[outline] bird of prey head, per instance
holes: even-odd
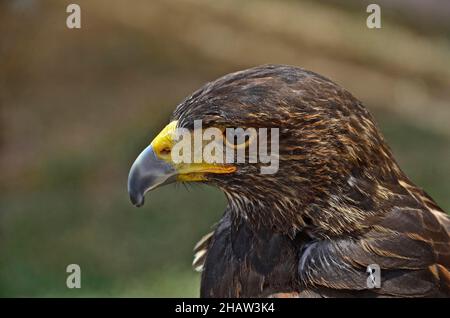
[[[235,269],[223,269],[220,275],[229,275],[234,281],[217,286],[204,272],[203,294],[207,296],[258,296],[281,292],[301,292],[323,280],[327,289],[355,284],[354,289],[361,290],[361,284],[355,277],[343,282],[327,282],[326,274],[314,279],[309,264],[313,255],[310,247],[316,244],[336,244],[344,239],[350,240],[343,246],[356,243],[361,250],[354,249],[361,256],[363,252],[388,255],[398,251],[380,243],[370,246],[370,241],[358,241],[358,238],[381,239],[379,235],[399,235],[404,232],[416,233],[425,240],[437,240],[447,247],[438,253],[448,253],[448,220],[434,202],[421,190],[413,185],[399,168],[371,116],[364,106],[346,90],[322,76],[300,68],[281,65],[265,65],[227,75],[205,85],[178,105],[170,122],[134,162],[129,175],[128,188],[131,200],[137,207],[143,204],[146,192],[164,184],[177,181],[206,183],[219,187],[226,194],[229,204],[224,216],[213,236],[208,236],[201,246],[202,263],[226,263]],[[277,172],[269,174],[261,173],[261,168],[268,164],[259,161],[227,162],[174,162],[172,156],[176,129],[195,130],[195,121],[201,121],[203,130],[213,127],[224,132],[228,128],[278,129]],[[244,269],[257,273],[267,282],[276,271],[278,283],[266,283],[270,287],[249,287],[248,278],[242,278],[236,287],[236,279]],[[221,236],[228,235],[231,240],[230,255],[218,256],[213,252],[214,243],[219,244]],[[410,222],[434,222],[428,218],[436,219],[436,233],[425,233],[419,225],[403,230]],[[399,206],[428,212],[412,220],[407,215],[396,212]],[[369,256],[367,260],[347,259],[350,269],[361,267],[361,272],[365,273],[365,263],[375,260]],[[223,140],[234,148],[249,148],[250,138],[239,144],[225,136]],[[292,261],[292,268],[270,263],[283,255]],[[324,249],[319,251],[326,261],[328,254],[338,266],[341,258]],[[439,264],[436,255],[426,267]],[[257,261],[251,261],[252,252],[258,255]],[[288,290],[279,290],[273,287],[278,284]],[[448,255],[445,264],[440,266],[448,269]],[[221,226],[225,228],[226,234],[221,233]],[[232,292],[240,288],[240,295]],[[406,252],[405,259],[413,258]],[[413,247],[405,243],[404,249]],[[196,146],[204,147],[203,142]]]

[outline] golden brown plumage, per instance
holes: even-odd
[[[291,66],[267,65],[227,75],[206,85],[180,104],[174,112],[173,119],[178,121],[178,126],[193,129],[193,120],[202,119],[204,127],[280,127],[280,166],[276,175],[259,174],[260,163],[237,163],[237,171],[229,174],[208,174],[203,182],[215,185],[224,191],[229,203],[223,217],[213,233],[200,242],[196,248],[195,268],[203,268],[201,294],[205,297],[265,297],[269,296],[334,297],[403,296],[407,297],[450,296],[450,259],[449,218],[424,191],[413,184],[400,169],[366,108],[348,92],[331,81],[315,73]],[[368,289],[366,268],[370,264],[378,264],[381,269],[381,288]]]

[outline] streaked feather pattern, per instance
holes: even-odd
[[[450,297],[450,219],[424,191],[412,183],[400,169],[367,109],[351,94],[325,77],[303,69],[284,65],[266,65],[230,74],[205,85],[177,107],[173,117],[178,120],[181,127],[192,128],[194,119],[203,119],[203,126],[238,127],[280,127],[280,170],[275,175],[262,175],[258,173],[261,164],[238,164],[238,171],[231,175],[211,175],[207,182],[223,189],[229,203],[223,217],[213,232],[205,236],[196,246],[193,266],[202,272],[201,297]],[[367,277],[366,269],[369,264],[378,264],[381,269],[381,288],[369,289],[366,283]]]

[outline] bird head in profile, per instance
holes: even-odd
[[[318,74],[296,67],[280,65],[266,65],[226,75],[205,85],[179,104],[173,114],[170,122],[138,157],[129,172],[128,189],[132,203],[137,206],[143,205],[145,193],[159,186],[173,182],[201,182],[216,186],[223,190],[236,216],[248,220],[256,226],[265,224],[287,234],[293,233],[305,226],[313,226],[319,234],[329,235],[354,232],[362,229],[387,208],[390,185],[402,178],[402,174],[369,113],[356,98],[338,85]],[[179,155],[179,140],[191,138],[189,149],[192,158],[199,153],[203,155],[208,144],[223,145],[215,149],[215,156],[226,158],[226,150],[234,150],[236,159],[238,150],[245,150],[242,160],[211,160],[201,156],[190,161],[173,160],[174,151]],[[195,135],[180,139],[180,132],[206,131],[212,127],[224,138],[205,138],[195,143]],[[234,135],[228,136],[227,131],[234,129]],[[252,145],[257,158],[252,158]],[[260,143],[267,139],[266,147]],[[266,155],[262,161],[261,153]]]
[[[132,203],[141,207],[146,192],[171,182],[199,182],[219,187],[228,198],[228,205],[214,232],[203,237],[195,248],[194,268],[202,270],[201,297],[282,297],[287,294],[300,297],[394,296],[450,295],[449,248],[450,219],[424,191],[412,183],[399,168],[367,109],[347,91],[323,76],[300,68],[282,65],[265,65],[226,75],[205,85],[178,105],[169,123],[137,158],[129,172],[128,189]],[[373,267],[383,272],[383,281],[373,291],[367,276],[374,282]]]

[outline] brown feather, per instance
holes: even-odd
[[[197,256],[193,266],[203,265],[201,295],[205,297],[258,297],[292,295],[303,297],[404,297],[449,296],[450,244],[450,219],[427,194],[409,180],[399,167],[367,109],[351,94],[325,77],[303,69],[284,65],[265,65],[227,75],[207,84],[178,105],[173,116],[181,127],[192,129],[194,120],[201,119],[204,127],[278,127],[280,131],[280,170],[274,175],[259,174],[261,163],[241,163],[233,175],[209,175],[207,182],[223,190],[229,203],[225,214],[212,235],[201,241],[195,249]],[[382,284],[380,289],[368,289],[366,267],[374,262],[381,267]]]

